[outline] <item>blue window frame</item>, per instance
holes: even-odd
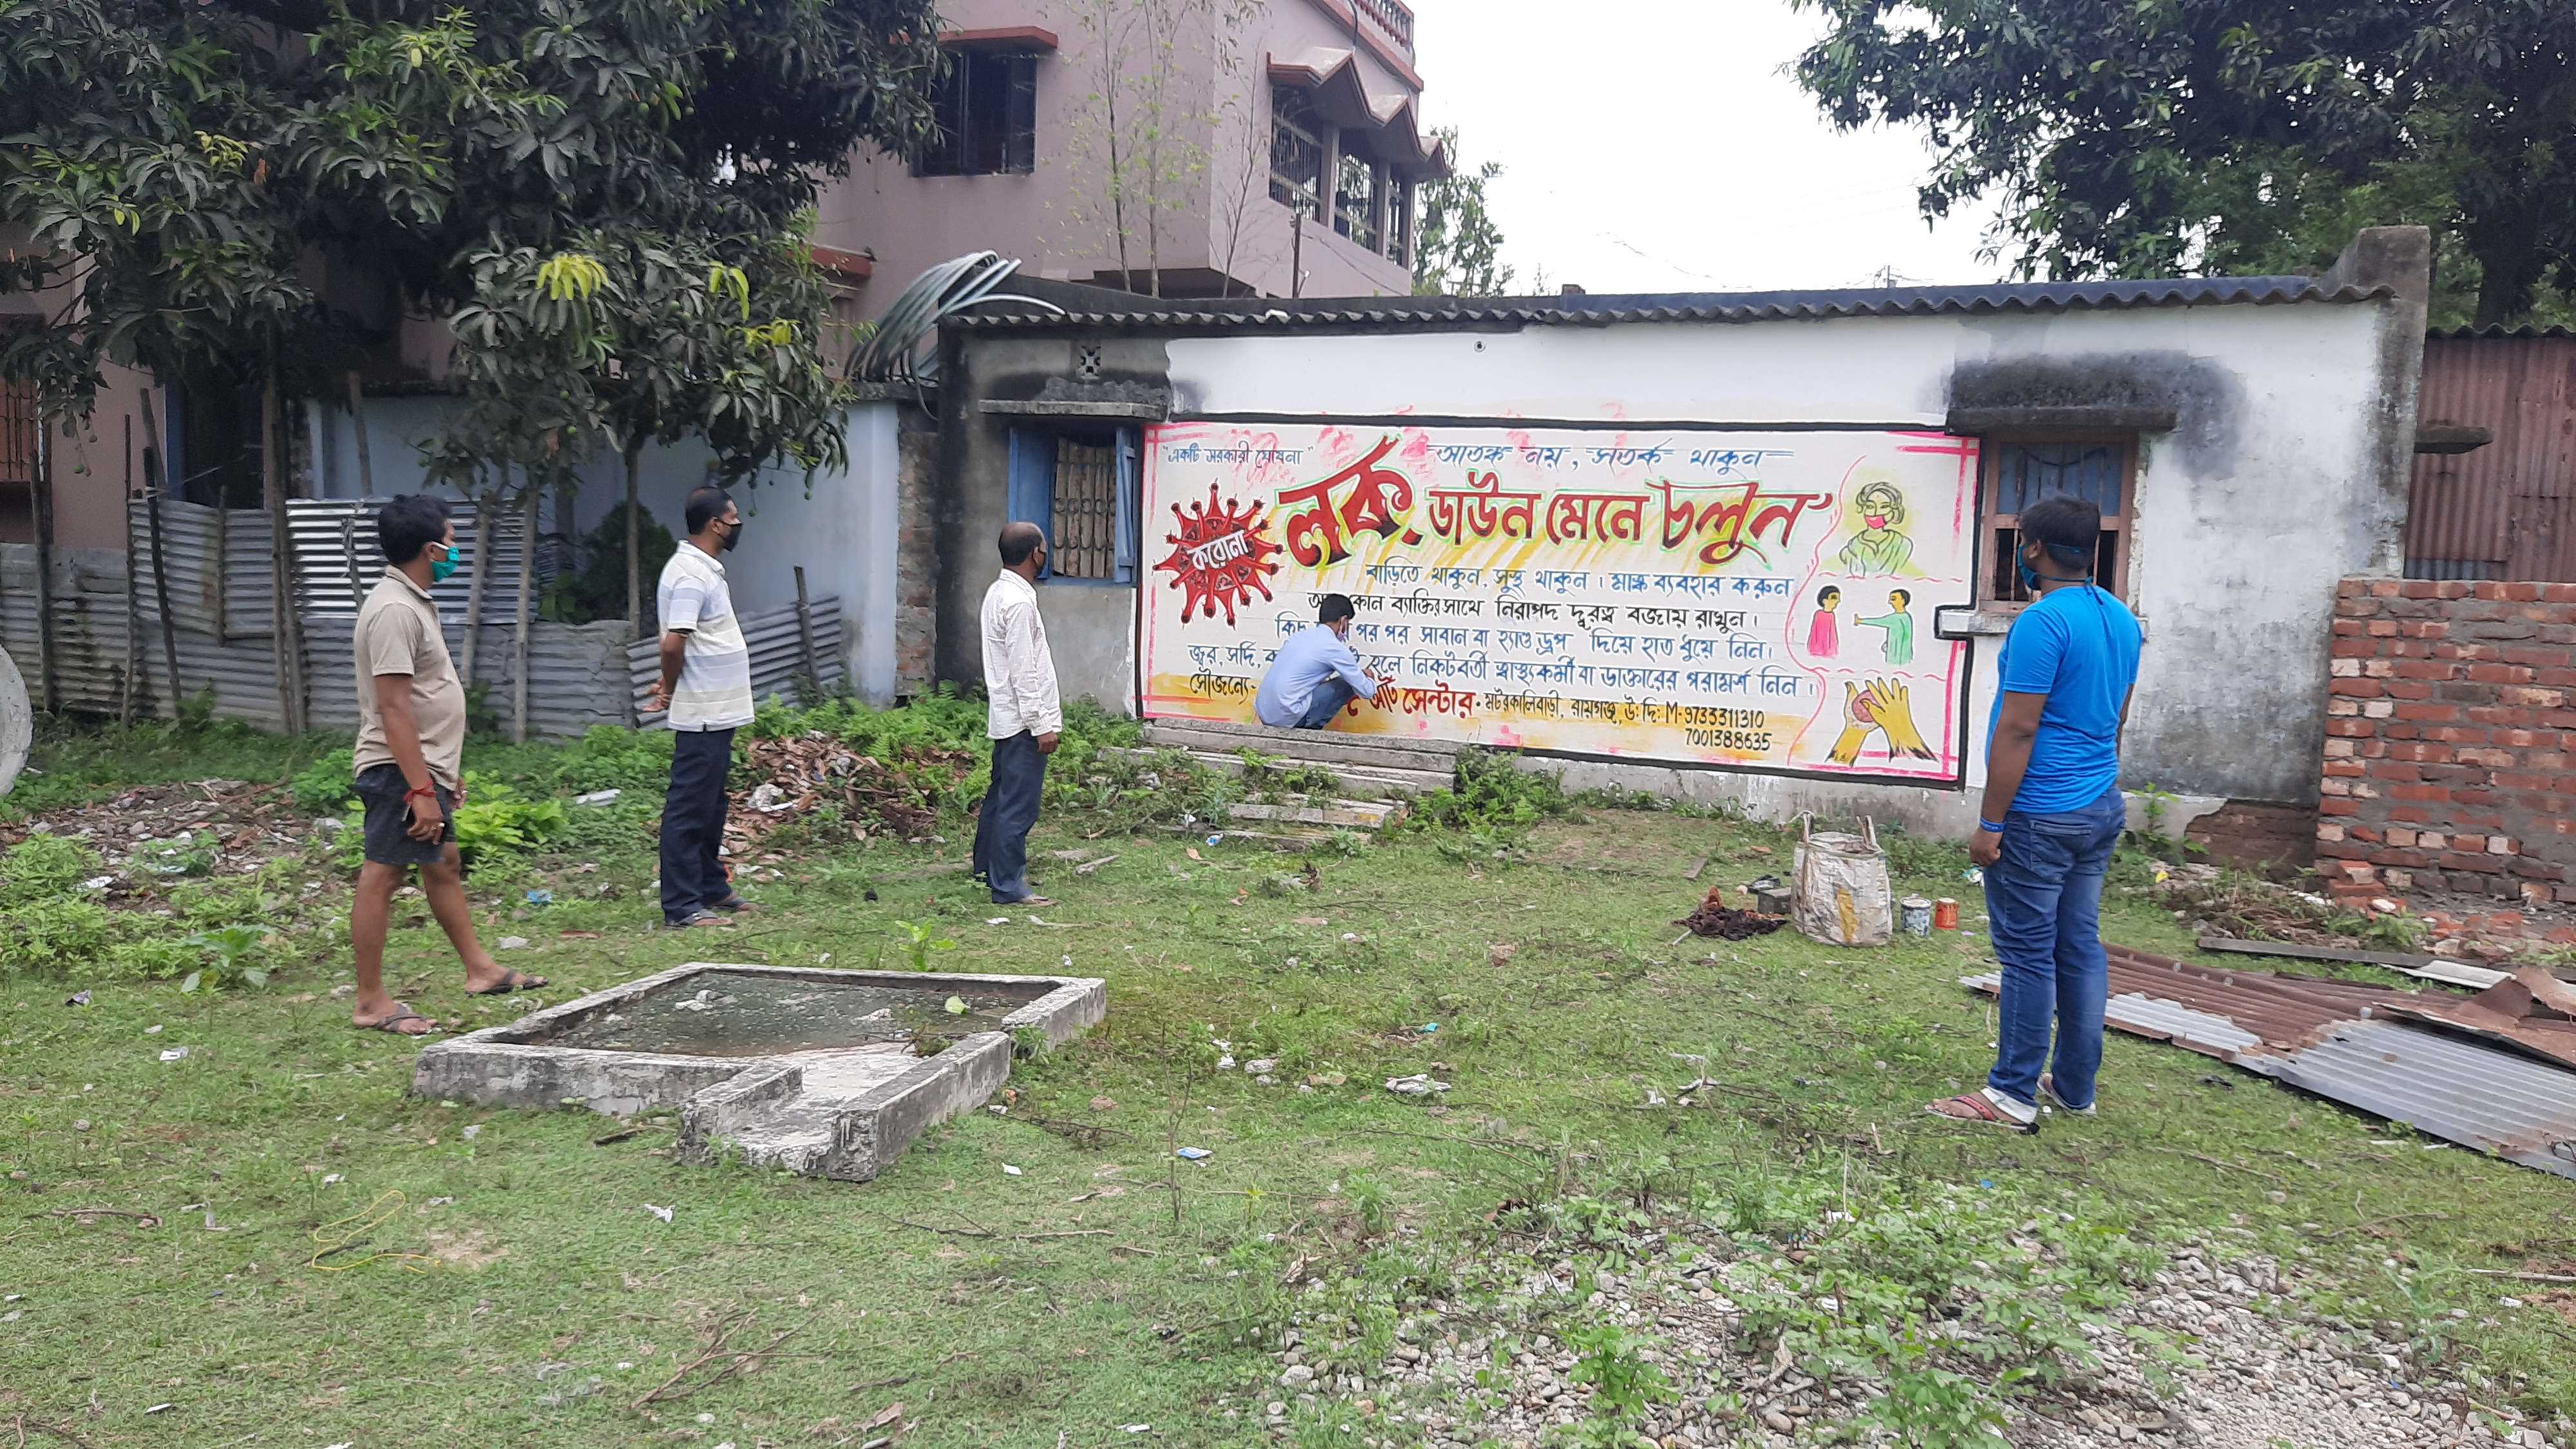
[[[1009,445],[1008,520],[1037,523],[1049,536],[1049,565],[1040,578],[1057,582],[1134,586],[1137,581],[1140,439],[1135,429],[1064,430],[1013,428]]]

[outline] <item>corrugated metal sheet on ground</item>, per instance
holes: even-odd
[[[774,696],[794,698],[794,681],[806,672],[796,609],[793,604],[739,616],[751,657],[754,700],[765,701]],[[843,678],[839,600],[835,594],[809,600],[815,652],[821,677],[815,684],[828,694]],[[665,715],[641,711],[659,676],[658,640],[645,639],[627,645],[631,700],[638,713],[639,728],[660,728]]]
[[[2452,1034],[2431,1023],[2467,1000],[2447,993],[2392,990],[2360,983],[2204,967],[2106,944],[2110,968],[2106,1023],[2128,1033],[2173,1043],[2463,1145],[2576,1178],[2576,1073],[2507,1046]],[[1962,979],[1971,989],[1999,993],[2000,972]]]
[[[2426,342],[2419,407],[2420,423],[2491,428],[2494,441],[2464,453],[2415,455],[2405,554],[2410,578],[2576,581],[2576,336],[2439,335]]]

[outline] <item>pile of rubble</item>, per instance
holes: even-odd
[[[760,782],[751,789],[734,793],[726,827],[727,847],[736,854],[756,846],[776,829],[823,805],[836,807],[856,838],[865,839],[871,830],[904,838],[920,838],[935,826],[938,796],[954,789],[976,765],[975,755],[962,751],[906,745],[891,761],[858,752],[842,741],[815,730],[801,737],[748,741],[742,767]]]
[[[2326,880],[2327,893],[2304,891],[2198,864],[2171,867],[2157,887],[2159,901],[2197,935],[2485,961],[2531,960],[2576,947],[2576,913],[2533,901],[2520,909],[2484,909],[2493,903],[2477,897],[2427,897],[2417,904],[2378,883]],[[2357,920],[2370,926],[2387,921],[2365,939],[2334,928]]]
[[[193,782],[145,786],[127,790],[110,801],[46,811],[18,824],[0,827],[0,849],[16,845],[33,835],[52,834],[83,841],[98,852],[109,875],[88,884],[96,899],[110,901],[147,892],[155,885],[189,878],[253,873],[280,857],[299,856],[319,825],[296,814],[291,790],[277,785],[256,785],[237,780],[211,779]]]
[[[1746,1356],[1735,1294],[1767,1278],[1776,1292],[1786,1259],[1715,1258],[1727,1248],[1672,1235],[1650,1247],[1648,1260],[1625,1274],[1535,1263],[1490,1306],[1435,1302],[1404,1321],[1385,1360],[1368,1364],[1289,1335],[1270,1391],[1223,1416],[1261,1421],[1282,1440],[1304,1425],[1342,1418],[1357,1449],[1491,1445],[1528,1449],[1554,1443],[1590,1415],[1590,1388],[1576,1378],[1577,1354],[1544,1328],[1573,1319],[1619,1324],[1647,1346],[1638,1355],[1670,1378],[1677,1400],[1651,1412],[1636,1449],[1897,1441],[1895,1433],[1865,1421],[1885,1385],[1860,1375],[1822,1383],[1778,1355]],[[2209,1237],[2188,1245],[2106,1324],[2083,1327],[2098,1365],[2041,1394],[2008,1401],[2006,1435],[2017,1446],[2165,1445],[2263,1449],[2282,1443],[2363,1445],[2569,1444],[2564,1425],[2534,1424],[2455,1381],[2418,1369],[2405,1342],[2342,1326],[2306,1310],[2297,1268]],[[2144,1345],[2158,1341],[2183,1350],[2160,1358]]]

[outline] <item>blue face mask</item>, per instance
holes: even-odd
[[[2016,563],[2020,580],[2025,591],[2035,595],[2040,594],[2042,581],[2063,583],[2091,583],[2091,573],[2077,577],[2043,576],[2036,571],[2025,556],[2017,552]]]
[[[452,545],[440,545],[444,550],[444,556],[432,561],[430,570],[433,582],[443,582],[454,574],[459,566],[458,550]]]

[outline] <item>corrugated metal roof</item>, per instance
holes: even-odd
[[[2282,276],[1723,293],[1613,294],[1523,298],[1375,297],[1276,299],[1160,299],[1063,283],[1029,289],[1067,310],[1060,314],[1000,302],[946,324],[964,329],[1150,326],[1173,328],[1279,330],[1348,327],[1475,327],[1673,322],[1743,322],[1877,316],[1979,315],[2220,305],[2360,302],[2391,295],[2388,287],[2327,286],[2314,277]]]
[[[2430,337],[2426,344],[2418,414],[2423,426],[2460,425],[2492,429],[2493,441],[2463,453],[2416,454],[2404,548],[2410,578],[2576,582],[2576,334],[2519,331]]]

